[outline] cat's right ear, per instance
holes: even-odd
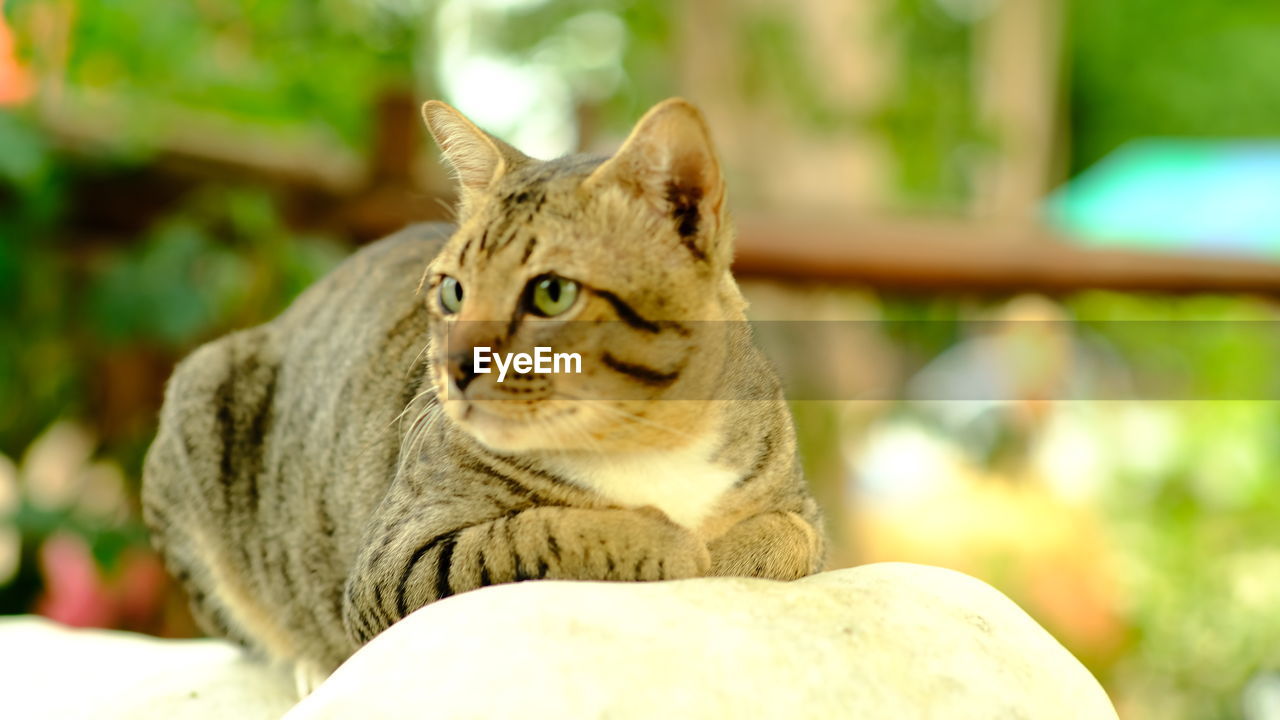
[[[432,100],[424,104],[422,111],[427,127],[455,171],[465,203],[469,194],[486,190],[499,178],[514,166],[528,160],[527,156],[506,143],[490,135],[479,128],[458,111],[442,101]]]

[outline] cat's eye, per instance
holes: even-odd
[[[439,297],[440,303],[446,314],[453,314],[458,312],[461,308],[463,297],[463,290],[461,285],[457,279],[449,276],[444,276],[441,281],[439,288]]]
[[[579,288],[578,282],[554,275],[545,275],[531,280],[528,306],[534,314],[546,317],[553,317],[563,313],[573,306],[578,296]]]

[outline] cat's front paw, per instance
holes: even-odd
[[[643,560],[635,565],[635,577],[621,578],[631,580],[663,580],[701,577],[710,573],[711,557],[707,545],[690,530],[672,521],[658,509],[648,506],[632,511],[644,518],[649,525],[650,545],[652,550]]]
[[[484,537],[510,538],[516,561],[513,580],[540,578],[574,580],[648,581],[700,577],[710,573],[711,555],[705,542],[688,529],[672,521],[659,510],[650,507],[595,509],[542,507],[525,511],[511,521],[499,520],[498,529]]]

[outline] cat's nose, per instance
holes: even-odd
[[[448,366],[449,375],[460,392],[465,392],[466,388],[475,378],[477,374],[475,371],[472,351],[464,353],[454,353],[450,355]]]

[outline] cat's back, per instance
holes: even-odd
[[[284,313],[266,327],[279,364],[275,433],[277,463],[291,467],[318,497],[350,515],[363,516],[379,498],[367,481],[389,483],[399,452],[401,414],[412,399],[424,391],[425,345],[428,335],[428,320],[419,286],[425,269],[455,228],[446,224],[417,224],[361,249],[302,294]],[[355,531],[344,538],[339,527],[339,543],[346,547],[360,539]]]
[[[183,454],[220,460],[216,467],[183,469],[190,474],[227,476],[239,465],[261,472],[284,463],[302,462],[318,470],[348,463],[343,457],[354,442],[366,443],[372,425],[364,420],[383,405],[393,406],[411,380],[426,338],[427,320],[417,288],[423,272],[454,228],[444,224],[417,224],[360,249],[299,295],[278,317],[262,325],[237,331],[201,346],[178,364],[168,382],[155,446],[174,430],[188,436],[181,449]],[[272,456],[249,462],[257,454]],[[397,414],[408,400],[398,402]]]
[[[200,621],[208,631],[279,647],[298,643],[297,633],[283,632],[281,626],[314,624],[294,613],[330,615],[340,631],[341,580],[359,538],[361,519],[372,511],[393,471],[399,448],[395,417],[420,390],[420,353],[427,336],[427,320],[416,290],[423,271],[453,230],[447,225],[416,225],[361,249],[299,296],[289,308],[271,322],[231,334],[202,346],[177,365],[167,387],[158,430],[144,467],[143,502],[147,520],[171,570],[189,590]],[[330,644],[332,653],[346,652],[341,633],[314,642]]]

